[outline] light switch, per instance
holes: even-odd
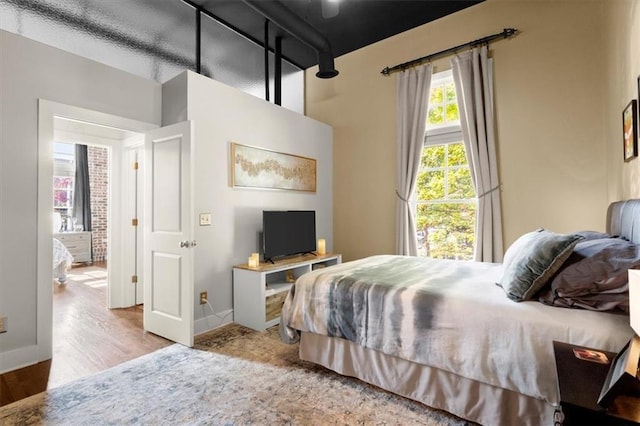
[[[210,226],[211,224],[211,213],[200,213],[199,218],[199,225],[202,226]]]

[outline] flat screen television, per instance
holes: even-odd
[[[272,261],[276,258],[306,253],[310,253],[316,250],[316,234],[315,211],[289,210],[291,211],[263,211],[263,233],[262,240],[264,261]]]

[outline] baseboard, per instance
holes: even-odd
[[[24,347],[4,352],[0,352],[0,374],[26,367],[44,361],[40,359],[40,347],[37,345],[33,345]]]
[[[229,310],[221,312],[216,315],[212,314],[194,321],[194,335],[198,335],[212,330],[222,326],[233,322],[233,309],[229,309]]]

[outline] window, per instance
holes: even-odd
[[[71,209],[72,205],[73,178],[69,177],[58,176],[54,176],[54,208],[57,211],[62,210],[66,211]]]
[[[72,215],[72,207],[75,170],[75,145],[73,144],[58,142],[54,142],[54,165],[53,188],[54,210],[62,215],[63,218]]]
[[[421,160],[414,199],[416,211],[416,223],[419,255],[435,258],[472,260],[475,235],[475,221],[476,197],[466,156],[461,130],[454,83],[451,71],[434,74],[432,79],[424,147],[422,151]]]

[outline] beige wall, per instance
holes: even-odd
[[[490,50],[495,61],[495,99],[498,152],[502,189],[504,243],[508,247],[519,235],[541,226],[559,232],[588,229],[603,230],[605,208],[609,200],[631,194],[631,190],[620,190],[620,196],[608,195],[615,182],[628,182],[631,171],[619,178],[620,171],[614,168],[607,180],[608,141],[614,133],[619,158],[619,113],[623,104],[615,105],[615,126],[610,129],[602,123],[611,120],[604,112],[610,90],[603,82],[610,71],[603,63],[610,38],[604,36],[605,14],[612,23],[605,26],[616,40],[637,34],[637,0],[614,2],[597,1],[489,0],[483,3],[338,58],[335,63],[341,75],[327,81],[314,78],[315,69],[306,71],[306,114],[334,126],[334,246],[347,260],[379,253],[393,253],[395,245],[395,139],[395,77],[380,76],[380,69],[513,27],[522,32],[512,39],[493,43]],[[631,74],[638,72],[637,55],[634,64],[626,63],[624,99],[628,102],[632,94]],[[435,62],[435,72],[448,69],[450,57]],[[614,24],[619,17],[626,19],[629,30],[620,29]],[[617,56],[629,56],[630,49],[639,50],[637,42]],[[634,10],[635,20],[626,16]]]
[[[608,195],[610,201],[629,198],[640,198],[640,159],[635,159],[628,163],[623,162],[622,145],[622,121],[621,114],[624,107],[633,99],[637,99],[639,95],[637,78],[640,74],[640,0],[614,1],[606,10],[604,21],[604,42],[605,96],[604,125],[606,150]]]

